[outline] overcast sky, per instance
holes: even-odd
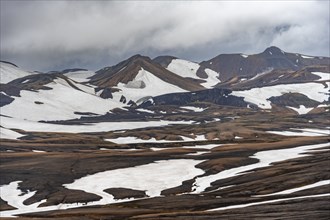
[[[306,0],[298,1],[231,1],[104,1],[7,1],[1,0],[1,60],[11,61],[28,70],[39,70],[44,71],[78,67],[96,70],[106,66],[112,65],[135,54],[139,53],[153,58],[159,55],[171,55],[190,60],[199,61],[207,60],[221,53],[234,53],[241,52],[249,54],[258,53],[272,45],[278,46],[284,51],[300,53],[310,55],[329,56],[329,0],[311,1]]]

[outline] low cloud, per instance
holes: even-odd
[[[91,69],[97,69],[107,65],[111,65],[134,54],[139,53],[153,57],[158,55],[167,54],[197,61],[208,59],[221,53],[241,52],[248,53],[257,53],[272,45],[276,45],[284,50],[306,54],[329,56],[329,1],[237,1],[138,1],[9,1],[1,1],[1,59],[12,61],[25,68],[42,70],[59,69],[70,67],[83,67]]]

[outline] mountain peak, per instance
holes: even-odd
[[[262,54],[277,55],[284,55],[284,51],[283,51],[279,48],[275,46],[271,46],[267,48],[266,49]]]
[[[144,56],[140,54],[136,54],[127,59],[127,61],[131,61],[144,60],[151,60],[151,58],[147,56]]]
[[[2,60],[0,60],[0,63],[3,63],[8,64],[13,66],[18,67],[17,65],[11,62],[6,61]]]

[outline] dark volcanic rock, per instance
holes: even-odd
[[[9,205],[8,204],[8,203],[0,198],[0,211],[11,210],[15,209],[15,208]]]
[[[105,88],[100,95],[100,97],[104,99],[113,98],[112,92],[110,88]]]
[[[209,68],[215,71],[220,73],[219,77],[221,81],[225,81],[233,77],[238,76],[245,76],[252,77],[260,73],[271,70],[285,70],[296,71],[301,69],[307,66],[316,65],[325,65],[329,66],[330,58],[326,57],[317,57],[303,58],[306,57],[299,54],[293,53],[287,53],[276,47],[272,46],[272,47],[267,48],[263,53],[246,56],[241,54],[221,54],[207,61],[200,62],[201,68]]]
[[[241,107],[247,107],[248,103],[245,102],[243,97],[238,97],[230,95],[232,91],[228,89],[223,89],[215,88],[211,89],[193,92],[181,93],[175,93],[167,94],[155,97],[153,97],[153,103],[149,100],[139,106],[143,108],[153,105],[185,105],[190,103],[203,102],[208,102],[220,105],[232,106]]]
[[[120,99],[120,102],[124,103],[125,105],[126,101],[126,97],[122,95]]]
[[[2,107],[6,105],[11,103],[11,102],[15,99],[2,93],[0,93],[0,107]]]
[[[0,60],[1,63],[4,63],[12,65],[16,67],[19,67],[15,64],[7,61]]]
[[[127,188],[112,188],[104,190],[104,191],[114,196],[115,199],[135,198],[140,198],[147,197],[145,191],[129,189]]]
[[[66,69],[61,71],[61,73],[65,74],[71,72],[83,71],[87,71],[87,69],[77,68],[73,68],[69,69]]]
[[[161,65],[162,67],[167,68],[170,63],[171,63],[173,59],[177,59],[176,57],[172,56],[159,56],[155,58],[154,57],[153,61]]]
[[[306,96],[302,94],[298,93],[287,93],[277,97],[272,97],[267,100],[269,100],[274,104],[275,104],[282,107],[289,106],[297,108],[299,108],[300,105],[304,105],[306,107],[315,107],[320,104],[320,103],[314,100],[310,99]]]

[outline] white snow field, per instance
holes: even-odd
[[[296,129],[295,127],[294,131],[267,131],[267,133],[269,133],[286,136],[307,136],[305,137],[312,136],[326,136],[330,135],[330,130],[328,129],[323,130],[321,129],[307,129],[309,128],[303,129]]]
[[[200,161],[185,159],[176,159],[172,160],[157,161],[149,164],[139,166],[101,172],[81,178],[69,184],[65,184],[64,186],[69,189],[78,189],[98,195],[102,197],[102,199],[98,201],[85,204],[81,203],[67,204],[60,204],[55,206],[41,207],[36,207],[40,204],[46,201],[45,200],[29,205],[24,205],[23,201],[33,196],[35,192],[31,192],[22,195],[22,191],[18,189],[18,185],[19,181],[12,182],[7,185],[0,186],[1,198],[17,209],[15,210],[4,211],[0,212],[0,217],[8,217],[19,214],[44,211],[73,208],[77,207],[98,205],[102,205],[127,201],[134,200],[133,198],[120,200],[115,200],[113,196],[103,191],[105,189],[116,187],[121,187],[139,190],[145,190],[147,195],[152,197],[159,196],[162,190],[174,187],[181,185],[183,181],[187,180],[204,173],[204,171],[195,167]],[[177,167],[184,167],[184,169],[177,169]]]
[[[259,195],[253,197],[263,197],[277,195],[289,194],[297,192],[304,190],[313,188],[326,185],[330,185],[330,180],[324,180],[311,184],[300,187],[295,188],[282,191],[281,191],[274,193],[263,195]]]
[[[156,76],[142,68],[138,73],[134,79],[126,84],[120,83],[115,87],[122,91],[113,93],[114,100],[119,101],[122,95],[126,97],[127,102],[130,100],[136,102],[142,98],[146,97],[164,95],[162,94],[181,92],[186,92],[188,91],[179,87],[166,82],[162,80]],[[139,85],[144,83],[145,87]]]
[[[93,193],[102,197],[99,201],[93,202],[86,204],[79,203],[71,204],[60,204],[55,206],[41,207],[36,207],[46,200],[44,200],[31,205],[24,205],[23,201],[32,196],[36,192],[30,192],[23,194],[18,188],[19,181],[14,181],[7,185],[0,186],[1,194],[1,198],[9,204],[17,208],[16,210],[12,210],[0,212],[0,216],[3,217],[26,213],[70,208],[86,206],[99,205],[128,201],[134,199],[115,200],[112,195],[104,192],[105,189],[120,187],[146,191],[146,194],[151,197],[159,196],[162,190],[174,187],[181,185],[183,181],[197,177],[193,189],[195,193],[204,191],[213,181],[239,175],[257,168],[270,166],[272,163],[300,157],[306,157],[309,150],[315,150],[324,147],[330,146],[330,143],[318,144],[285,149],[262,151],[257,153],[251,157],[259,159],[258,163],[225,170],[216,174],[203,177],[198,177],[205,172],[195,166],[204,160],[181,159],[163,160],[144,165],[107,171],[101,172],[83,177],[72,182],[74,183],[64,184],[65,188],[82,190],[89,193]],[[277,194],[284,194],[328,184],[328,180],[285,191],[279,192]],[[213,211],[232,208],[239,208],[259,204],[275,202],[280,200],[271,200],[260,203],[252,203],[235,206],[221,207],[223,208],[208,210]],[[219,145],[211,145],[209,146],[198,146],[196,147],[212,148]],[[313,195],[307,197],[315,197]],[[294,199],[299,197],[297,197],[288,199]],[[183,169],[176,169],[180,167]]]
[[[126,137],[121,137],[110,139],[105,139],[105,141],[109,141],[118,144],[123,144],[142,143],[169,143],[182,142],[199,141],[203,141],[207,140],[205,137],[205,135],[197,135],[196,138],[190,138],[183,136],[179,136],[184,140],[157,140],[154,138],[146,139],[142,139],[135,137],[130,136]]]
[[[203,111],[207,109],[205,108],[195,107],[191,106],[183,106],[179,108],[184,109],[190,110],[196,112],[203,112]]]
[[[25,71],[19,68],[7,63],[0,62],[0,83],[2,83],[4,84],[16,79],[30,75],[34,74],[36,73]]]
[[[200,151],[204,153],[205,153],[214,148],[215,147],[222,146],[225,144],[209,144],[205,145],[199,145],[185,146],[177,147],[161,148],[149,148],[154,151],[167,150],[174,149],[183,148],[194,149],[192,148],[207,149],[204,151]],[[196,153],[188,154],[186,155],[198,155],[199,152]]]
[[[21,97],[15,97],[14,101],[8,105],[1,107],[1,114],[19,119],[35,121],[46,120],[64,120],[77,118],[81,117],[73,113],[77,111],[84,112],[91,112],[97,114],[104,114],[115,108],[120,108],[124,106],[123,104],[112,100],[105,100],[95,95],[91,94],[91,87],[80,85],[78,90],[69,85],[65,80],[58,78],[45,86],[52,88],[51,90],[40,90],[36,92],[23,90],[20,92]],[[36,104],[35,101],[40,102],[44,104]]]
[[[309,198],[314,198],[321,197],[330,196],[330,193],[325,193],[327,194],[322,194],[306,196],[302,196],[294,197],[279,199],[270,200],[259,202],[250,203],[237,205],[226,206],[224,207],[207,210],[208,211],[217,211],[226,210],[230,209],[243,208],[251,206],[266,204],[274,203],[283,201],[287,201],[300,199]]]
[[[321,102],[326,101],[328,98],[330,83],[326,81],[327,87],[320,83],[312,83],[290,84],[284,84],[272,86],[263,87],[259,88],[254,88],[249,90],[239,91],[232,91],[232,95],[243,97],[245,101],[255,104],[259,107],[263,109],[271,109],[271,103],[268,99],[271,97],[275,97],[280,96],[286,93],[300,93],[307,96],[309,98]]]
[[[66,125],[46,123],[39,122],[19,119],[0,116],[1,125],[9,129],[21,129],[26,131],[49,132],[68,132],[73,133],[94,132],[111,131],[124,130],[128,130],[140,128],[153,127],[159,127],[178,124],[191,124],[195,121],[170,121],[166,120],[154,121],[144,121],[138,122],[140,121],[128,122],[105,122],[88,124],[80,125]]]
[[[311,72],[311,73],[320,77],[321,78],[316,81],[319,81],[330,80],[330,73],[318,72]]]
[[[103,198],[98,202],[105,204],[112,203],[114,200],[112,195],[104,192],[105,189],[120,187],[138,190],[142,190],[146,191],[147,196],[152,197],[159,196],[163,190],[182,185],[183,181],[187,180],[204,173],[204,171],[194,166],[201,162],[201,161],[186,159],[175,159],[171,160],[167,160],[157,161],[149,164],[133,167],[101,172],[83,177],[69,184],[65,184],[64,186],[69,189],[74,189],[81,190],[101,196]],[[183,169],[178,169],[178,167],[185,168]]]
[[[297,108],[289,106],[287,107],[297,112],[299,115],[306,114],[313,109],[315,108],[307,108],[303,105],[300,105],[299,108]]]
[[[197,76],[197,71],[200,67],[200,65],[196,63],[193,62],[180,59],[173,59],[169,65],[167,67],[168,70],[180,76],[185,78],[190,77],[188,78],[198,79],[206,81],[206,82],[200,84],[206,88],[211,88],[220,82],[221,82],[218,78],[219,74],[216,72],[210,69],[205,69],[205,71],[208,77],[205,79],[201,78]]]
[[[4,128],[5,127],[0,127],[0,138],[3,139],[17,139],[24,136],[24,135],[21,134],[17,132],[10,129]]]
[[[257,163],[239,167],[226,170],[220,172],[216,174],[202,177],[197,177],[193,189],[193,193],[199,193],[205,191],[205,189],[211,186],[211,183],[217,180],[224,179],[231,177],[240,175],[245,172],[250,171],[254,169],[264,167],[271,166],[272,163],[277,162],[283,161],[295,158],[307,156],[306,154],[301,154],[307,152],[310,150],[323,147],[330,146],[330,143],[325,143],[323,144],[309,145],[298,147],[285,149],[273,150],[264,151],[258,152],[250,158],[255,158],[260,161]]]
[[[96,72],[85,70],[87,71],[77,71],[65,73],[64,75],[73,80],[77,82],[86,82],[90,80],[88,78],[96,74],[94,73]]]

